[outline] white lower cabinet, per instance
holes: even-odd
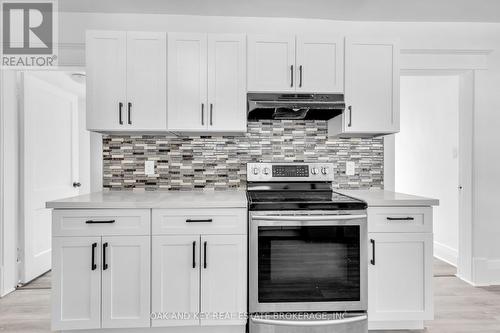
[[[371,328],[384,328],[377,326],[377,322],[394,323],[403,322],[421,322],[433,319],[432,268],[433,255],[432,250],[433,237],[431,233],[411,233],[386,232],[382,233],[369,233],[369,262],[368,283],[369,299],[368,311]],[[402,323],[399,327],[387,327],[404,329],[406,324]]]
[[[150,236],[108,236],[102,238],[103,263],[102,274],[102,328],[150,327]]]
[[[201,273],[201,312],[208,316],[200,320],[202,326],[217,325],[244,325],[247,320],[240,316],[246,312],[247,302],[247,290],[246,286],[247,268],[246,259],[247,239],[247,235],[207,235],[201,237],[202,251],[203,255]]]
[[[101,328],[101,237],[54,237],[52,243],[52,330],[81,329],[92,329]],[[91,261],[94,256],[94,263]]]
[[[152,239],[152,325],[153,327],[168,326],[199,326],[199,319],[191,316],[199,312],[200,288],[200,235],[177,235],[165,236],[152,236]],[[191,318],[177,318],[172,315],[187,313]]]

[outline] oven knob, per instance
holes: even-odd
[[[258,175],[259,173],[259,168],[253,168],[253,173],[254,175]]]
[[[317,175],[319,171],[318,170],[316,167],[313,167],[311,170],[311,174],[316,175]]]
[[[329,172],[328,168],[324,167],[322,169],[321,167],[321,172],[323,175],[327,175]]]
[[[263,169],[263,171],[264,175],[268,175],[270,173],[270,169],[266,167],[266,168]]]

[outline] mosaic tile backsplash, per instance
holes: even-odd
[[[112,135],[103,137],[103,187],[113,190],[130,190],[134,189],[157,190],[209,190],[242,189],[246,188],[246,162],[313,162],[318,161],[333,162],[335,166],[335,188],[352,189],[383,188],[383,138],[367,139],[336,139],[327,137],[327,123],[323,121],[274,121],[249,122],[247,133],[243,136],[177,136],[173,134],[157,136],[144,135],[138,136],[124,136]],[[144,163],[147,160],[155,161],[155,175],[145,176]],[[345,161],[355,161],[356,171],[354,176],[346,176],[345,171]]]

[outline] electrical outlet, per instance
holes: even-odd
[[[355,162],[349,161],[347,161],[346,164],[346,175],[351,176],[355,175]]]
[[[155,173],[155,163],[156,162],[147,160],[146,162],[145,160],[145,175],[154,175]]]

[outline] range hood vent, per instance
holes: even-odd
[[[285,120],[328,120],[343,113],[345,107],[344,94],[290,94],[268,93],[248,93],[247,97],[248,105],[248,109],[247,116],[248,120],[264,120],[268,119]]]

